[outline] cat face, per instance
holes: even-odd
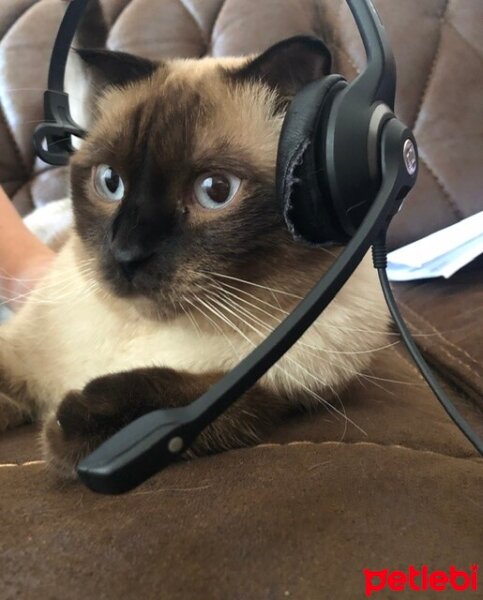
[[[167,319],[179,313],[180,302],[193,300],[202,295],[210,278],[219,275],[262,282],[269,268],[272,277],[287,281],[291,269],[300,269],[301,254],[314,253],[296,246],[287,231],[275,192],[275,173],[278,141],[286,103],[303,84],[326,75],[331,58],[322,43],[308,38],[294,38],[276,46],[257,58],[228,59],[176,60],[157,64],[125,54],[102,51],[81,51],[82,58],[92,67],[96,85],[106,89],[97,102],[96,114],[85,143],[72,160],[71,181],[77,232],[89,256],[95,258],[100,279],[113,294],[153,305],[158,315]]]

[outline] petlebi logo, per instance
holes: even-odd
[[[395,592],[413,591],[417,597],[417,592],[432,591],[440,592],[451,591],[473,593],[478,591],[478,565],[474,564],[466,571],[451,565],[447,571],[439,570],[431,571],[427,565],[416,567],[412,565],[405,571],[384,569],[376,571],[364,569],[365,583],[365,594],[368,598],[381,593],[381,598],[385,597],[384,592],[388,590]]]

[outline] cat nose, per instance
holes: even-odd
[[[114,242],[111,246],[111,252],[114,259],[127,279],[132,280],[137,271],[139,271],[149,260],[154,255],[153,251],[141,247],[137,245],[133,245],[128,247],[124,247]]]

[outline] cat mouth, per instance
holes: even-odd
[[[155,284],[149,277],[138,275],[134,277],[127,277],[121,272],[115,273],[109,272],[103,274],[103,279],[113,294],[122,298],[144,298],[154,300],[159,297],[160,291],[159,283]]]
[[[144,317],[156,320],[171,320],[181,315],[182,311],[177,300],[179,294],[176,286],[171,278],[163,277],[158,273],[151,273],[141,270],[137,271],[134,276],[126,275],[122,268],[116,267],[112,264],[108,266],[102,264],[100,270],[101,279],[109,294],[115,297],[128,302]]]
[[[111,291],[116,295],[122,297],[151,296],[156,293],[159,293],[159,278],[149,271],[152,270],[151,257],[147,259],[123,261],[117,260],[110,252],[105,254],[100,261],[99,269],[101,277]]]

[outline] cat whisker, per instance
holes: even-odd
[[[206,319],[212,324],[216,331],[222,335],[225,339],[231,348],[235,356],[237,356],[240,360],[241,356],[235,347],[233,343],[229,338],[225,331],[208,315],[198,306],[193,302],[188,299],[185,300],[195,309]]]
[[[212,282],[216,280],[220,285],[230,287],[235,290],[252,298],[265,305],[271,309],[276,308],[273,305],[250,293],[233,285],[231,286],[224,281],[219,281],[219,277],[230,280],[233,282],[238,282],[260,288],[271,293],[272,297],[277,294],[288,295],[296,299],[302,300],[304,297],[293,294],[258,284],[253,283],[249,281],[218,273],[200,270],[199,273],[207,275]],[[378,318],[386,324],[388,320],[388,314],[386,310],[382,310],[372,305],[368,309],[370,312],[372,319]],[[384,334],[387,332],[374,330],[358,329],[351,329],[355,332],[367,333],[379,333]],[[288,315],[289,312],[282,310],[278,301],[278,310],[284,314]],[[326,326],[339,329],[339,327],[329,324]],[[399,334],[394,334],[389,332],[386,334],[390,335],[399,336]],[[379,317],[375,316],[379,313]]]
[[[281,369],[284,374],[291,379],[296,381],[307,393],[321,401],[331,410],[349,422],[361,432],[365,435],[368,434],[354,422],[348,418],[345,412],[340,411],[329,402],[312,390],[302,382],[294,378],[294,376],[286,371],[277,363],[273,368]],[[237,315],[228,307],[215,298],[213,301],[214,302],[223,309],[231,314],[236,318],[243,322],[253,331],[263,338],[264,334],[252,326],[245,320],[241,319],[239,315]],[[294,364],[304,372],[313,378],[324,386],[327,384],[318,378],[289,356],[285,355],[285,358]],[[226,322],[235,327],[239,334],[243,336],[253,347],[257,345],[251,340],[237,327],[233,323],[225,314],[222,315],[226,318]]]
[[[26,300],[35,304],[58,304],[62,302],[67,298],[76,298],[76,295],[91,289],[94,286],[99,286],[96,281],[90,282],[89,288],[81,288],[80,290],[74,286],[74,289],[69,286],[78,279],[79,273],[76,269],[68,278],[63,279],[60,287],[58,281],[52,281],[47,285],[17,295],[7,301],[0,302],[0,307],[4,306],[11,303],[14,304]],[[56,292],[55,297],[48,297],[52,290]]]
[[[327,354],[345,355],[370,354],[388,349],[397,345],[401,342],[399,340],[382,346],[365,350],[353,351],[348,351],[330,350],[314,346],[301,341],[297,342],[298,345],[312,349]],[[232,292],[225,290],[220,286],[218,289],[229,296],[261,312],[274,320],[276,325],[279,325],[282,321],[277,319],[267,311],[261,309],[252,303],[243,298],[241,298]],[[266,324],[262,320],[257,318],[260,323]],[[252,318],[256,318],[252,313],[249,313]]]
[[[231,288],[247,295],[251,295],[247,291],[239,288],[233,285],[231,286],[224,281],[220,281],[214,278],[220,277],[245,284],[260,288],[269,292],[273,295],[280,294],[294,298],[294,299],[303,300],[303,297],[298,295],[293,294],[251,282],[226,275],[220,275],[219,273],[204,271],[199,272],[209,275],[212,275],[211,281],[216,281],[220,284]],[[388,319],[388,315],[387,311],[378,309],[377,307],[371,305],[370,308],[371,315],[374,319],[374,314],[377,312],[385,323]],[[268,302],[262,302],[272,308],[274,307]],[[252,295],[251,296],[259,301],[263,301],[256,296]],[[288,312],[281,310],[285,314],[289,314]]]
[[[9,281],[17,283],[18,293],[15,299],[18,300],[26,299],[31,295],[35,294],[38,298],[42,295],[47,295],[51,292],[59,293],[69,288],[72,283],[78,281],[79,276],[85,276],[90,274],[88,270],[84,271],[86,272],[80,273],[77,271],[70,273],[67,277],[63,276],[60,280],[51,279],[51,280],[38,287],[32,284],[43,282],[44,278],[25,280],[27,279],[9,278],[0,275],[0,280],[5,282]]]
[[[198,335],[198,337],[202,337],[202,333],[198,323],[196,321],[194,317],[185,307],[183,303],[184,302],[186,302],[186,298],[184,297],[183,296],[182,300],[177,303],[180,307],[184,315],[189,319]]]
[[[210,312],[222,320],[222,321],[233,329],[234,329],[235,326],[230,322],[229,322],[227,318],[214,308],[210,305],[208,301],[200,298],[196,300],[205,308]],[[242,335],[242,332],[236,328],[237,332]]]
[[[4,269],[0,269],[0,279],[7,281],[16,282],[20,284],[24,282],[29,283],[33,283],[43,281],[47,278],[47,273],[40,277],[31,278],[25,277],[18,278],[11,275],[8,271]],[[66,273],[73,278],[77,278],[80,275],[84,275],[90,272],[90,264],[84,263],[86,264],[81,263],[79,267],[73,267]],[[63,272],[58,275],[64,278],[66,271],[61,271]],[[50,277],[51,279],[55,276],[51,274]]]
[[[299,340],[296,344],[301,347],[308,348],[317,352],[314,356],[321,356],[319,354],[348,356],[370,354],[386,350],[399,344],[399,340],[383,346],[356,351],[346,351],[332,350],[311,345]],[[246,308],[243,312],[250,317],[266,328],[269,332],[273,331],[273,328],[281,323],[281,322],[267,312],[263,312],[275,321],[275,326],[272,328],[267,326],[267,323],[256,317]],[[258,309],[258,307],[242,298],[237,297],[236,295],[220,288],[220,292],[226,294],[232,298],[238,300],[243,303],[256,309]],[[242,310],[241,306],[237,305],[238,310]]]
[[[224,288],[234,290],[251,298],[260,304],[278,312],[283,315],[288,316],[290,312],[278,308],[256,296],[234,286],[218,281],[217,283]],[[383,331],[379,331],[372,329],[366,329],[348,328],[344,326],[339,326],[324,322],[323,326],[326,328],[342,331],[366,333],[374,334],[374,333],[400,337],[399,334]],[[268,315],[272,318],[274,318],[272,314],[256,306],[256,310]],[[314,323],[311,327],[318,331],[318,323]]]
[[[421,387],[423,384],[416,384],[411,381],[398,380],[379,377],[366,373],[362,373],[348,367],[345,363],[338,360],[331,356],[329,360],[323,358],[323,355],[329,354],[323,349],[321,349],[317,352],[312,352],[299,348],[299,351],[304,354],[313,356],[328,366],[340,368],[348,374],[352,376],[356,376],[367,381],[389,393],[391,392],[376,382],[381,382],[400,385],[409,385],[415,387]],[[263,322],[255,317],[248,311],[244,310],[245,318],[249,318],[254,319],[266,330],[268,335],[273,329],[269,327]],[[231,304],[236,310],[241,311],[242,309],[232,301]],[[263,339],[267,336],[259,331],[258,333]],[[297,345],[305,346],[297,341]],[[391,347],[395,344],[392,344],[386,347]],[[290,360],[294,360],[290,357],[286,357]],[[302,369],[304,368],[300,365]],[[310,372],[309,374],[313,376]]]
[[[345,407],[340,396],[334,388],[318,377],[313,373],[307,369],[292,357],[285,355],[285,360],[287,360],[293,364],[299,369],[307,375],[319,383],[324,387],[329,387],[332,393],[337,399],[341,407],[342,414],[344,418],[344,430],[341,437],[341,441],[344,439],[347,432],[347,427],[350,420],[347,416]],[[358,427],[354,422],[353,425],[361,431],[365,435],[367,435],[365,431]],[[312,394],[315,392],[309,388],[303,387]],[[245,313],[249,317],[253,316],[249,313]],[[261,337],[264,337],[262,333],[258,332]],[[331,364],[327,361],[323,361],[329,365]],[[265,329],[271,330],[266,325]]]
[[[200,270],[201,273],[212,276],[230,280],[262,289],[271,293],[279,294],[283,295],[300,300],[303,300],[303,297],[296,295],[292,293],[251,282],[231,276],[226,275],[214,272],[211,272]]]
[[[373,329],[351,328],[346,326],[330,324],[324,322],[324,327],[340,331],[343,331],[355,333],[370,333],[383,334],[392,337],[400,338],[400,334],[389,331],[381,331]],[[225,282],[217,281],[218,284],[229,289],[234,290],[251,298],[263,305],[284,315],[288,316],[291,312],[276,307],[260,298],[244,290],[228,284]],[[439,335],[436,333],[419,333],[421,334],[414,333],[412,337],[421,337],[419,338],[433,337]],[[210,282],[214,283],[215,279]],[[257,310],[262,310],[259,307]]]

